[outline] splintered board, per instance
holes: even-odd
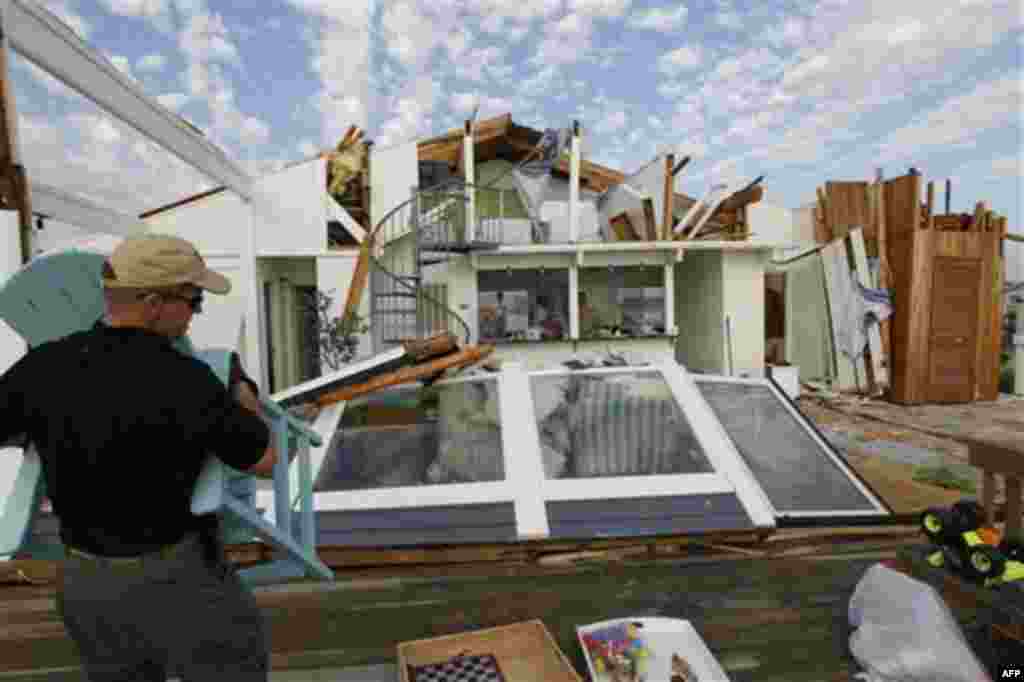
[[[850,230],[859,227],[863,229],[869,256],[877,256],[877,240],[875,228],[871,216],[868,192],[869,182],[844,182],[828,181],[826,185],[826,203],[827,221],[834,239],[840,239],[846,236]]]

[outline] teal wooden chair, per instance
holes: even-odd
[[[231,468],[212,455],[206,460],[192,497],[193,514],[219,514],[223,542],[227,544],[244,543],[258,538],[276,549],[276,561],[239,572],[248,583],[272,582],[301,577],[333,579],[333,572],[317,557],[315,517],[312,502],[312,477],[309,448],[323,444],[320,436],[271,400],[260,398],[280,455],[273,476],[276,523],[269,523],[255,506],[256,481],[251,475]],[[32,347],[90,327],[104,315],[101,279],[103,254],[74,249],[39,257],[10,277],[0,288],[0,317]],[[14,477],[13,491],[0,510],[0,557],[21,553],[42,558],[53,558],[64,553],[58,539],[57,544],[33,541],[33,530],[45,490],[40,458],[30,444]],[[196,350],[186,336],[176,343],[178,350],[204,361],[226,385],[229,380],[233,351],[225,349]],[[288,464],[294,455],[298,468],[300,523],[293,523]]]

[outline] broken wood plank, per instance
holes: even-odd
[[[637,229],[631,220],[627,212],[624,212],[611,219],[610,223],[622,241],[629,241],[642,240],[642,236]]]
[[[925,229],[934,229],[934,219],[933,215],[934,203],[934,182],[930,181],[927,186],[925,217]]]
[[[323,407],[339,402],[347,401],[359,396],[391,386],[415,381],[439,373],[449,368],[475,363],[493,353],[494,345],[484,345],[482,346],[470,347],[426,363],[400,369],[387,374],[375,377],[361,384],[344,387],[338,390],[321,395],[314,400],[318,406]]]
[[[407,341],[402,344],[406,354],[420,361],[447,354],[458,349],[456,337],[452,333],[443,332],[424,339]]]
[[[879,260],[879,267],[877,284],[880,289],[889,290],[892,285],[892,275],[889,263],[883,178],[879,169],[873,186],[874,198],[874,220],[876,228],[877,252]],[[882,364],[886,369],[886,377],[887,383],[891,381],[891,321],[887,319],[880,323],[880,335],[882,347]]]
[[[663,213],[659,240],[670,240],[673,225],[674,183],[674,175],[673,170],[675,158],[673,154],[667,154],[665,160],[665,172],[663,192]]]
[[[833,241],[834,236],[833,229],[829,221],[829,215],[826,196],[824,191],[820,188],[816,188],[818,203],[817,205],[822,227],[821,242],[826,243]]]
[[[970,230],[972,232],[984,232],[984,219],[987,212],[987,204],[983,201],[976,204],[972,219]]]
[[[654,241],[658,240],[658,234],[657,223],[655,215],[653,198],[647,196],[642,199],[642,208],[643,208],[645,240]]]
[[[875,245],[875,240],[869,208],[868,189],[868,182],[845,182],[827,181],[825,192],[825,205],[828,225],[833,239],[842,239],[854,228],[859,227],[863,229],[865,242],[871,244],[872,250]]]

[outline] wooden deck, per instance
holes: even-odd
[[[574,626],[616,617],[656,615],[689,619],[736,682],[846,682],[858,670],[848,651],[847,605],[853,589],[865,570],[876,561],[896,557],[899,548],[918,541],[881,537],[844,542],[823,548],[792,552],[786,558],[759,558],[744,552],[710,555],[692,551],[683,556],[654,559],[586,562],[552,567],[489,566],[455,576],[442,567],[407,577],[380,574],[376,577],[342,578],[334,584],[295,583],[255,590],[269,626],[274,670],[313,670],[394,663],[398,642],[541,618],[578,671],[585,674],[585,666],[574,635]],[[0,588],[0,680],[79,680],[74,670],[40,677],[28,673],[45,661],[48,668],[75,667],[79,660],[54,611],[52,586]]]

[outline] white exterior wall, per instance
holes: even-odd
[[[734,375],[739,376],[748,371],[754,376],[762,376],[764,367],[765,324],[764,311],[764,274],[767,257],[765,252],[728,252],[723,254],[723,312],[731,326],[732,366]],[[729,359],[727,355],[725,369],[729,369]],[[727,344],[724,351],[729,354],[729,348]]]
[[[207,266],[228,278],[232,287],[230,293],[222,296],[208,293],[204,295],[203,313],[194,316],[188,334],[196,348],[223,348],[242,352],[242,322],[245,311],[245,285],[239,258],[230,256],[215,256],[206,258]]]
[[[756,239],[764,241],[785,242],[795,242],[797,237],[793,212],[787,208],[763,201],[758,202],[747,206],[747,220],[749,229]]]
[[[371,200],[370,212],[371,226],[376,227],[378,223],[389,211],[411,198],[412,188],[419,186],[418,155],[417,143],[413,141],[404,144],[381,148],[371,146],[370,166]]]
[[[257,179],[253,186],[254,199],[252,203],[256,251],[258,255],[317,255],[327,249],[327,208],[324,201],[326,177],[326,159],[315,159]]]
[[[477,271],[471,264],[469,258],[455,258],[447,266],[448,277],[447,282],[448,307],[461,317],[469,327],[471,343],[477,343],[479,339],[478,318],[478,300]]]
[[[229,191],[223,191],[156,214],[143,219],[148,232],[174,235],[190,241],[203,254],[219,254],[238,255],[245,231],[249,226],[248,207],[238,195]]]

